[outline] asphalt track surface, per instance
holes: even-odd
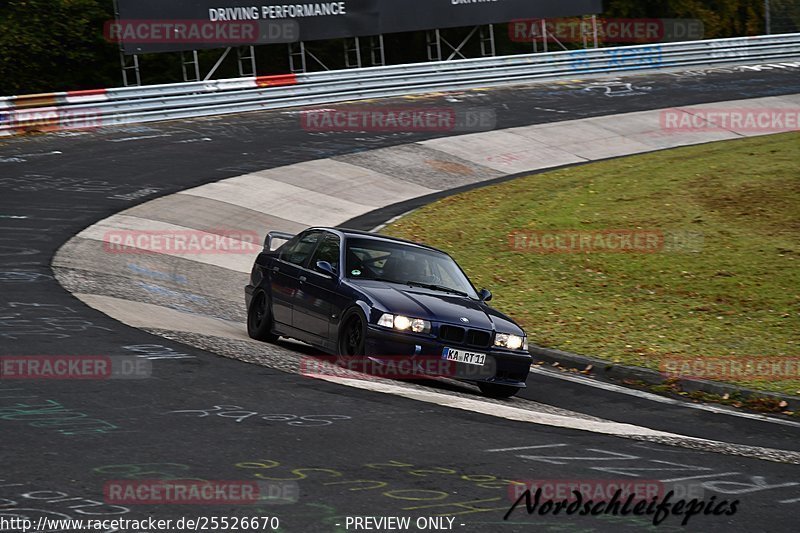
[[[346,516],[444,516],[453,518],[454,531],[538,531],[679,530],[680,518],[671,517],[655,528],[649,518],[540,516],[517,512],[502,520],[511,503],[508,493],[509,480],[666,480],[699,483],[706,500],[741,500],[734,516],[695,516],[684,531],[794,531],[800,495],[800,468],[792,454],[767,461],[723,449],[711,452],[506,420],[336,385],[224,358],[127,327],[82,304],[57,284],[49,265],[58,247],[90,224],[143,201],[246,172],[432,138],[418,134],[340,134],[322,137],[303,132],[293,111],[275,112],[5,140],[0,146],[0,355],[151,355],[152,378],[141,380],[85,381],[0,381],[0,517],[173,518],[200,516],[277,516],[283,531],[345,531]],[[602,83],[596,80],[433,96],[424,103],[495,109],[500,128],[667,107],[800,92],[796,68],[731,73],[726,71],[644,75]],[[605,419],[730,443],[797,451],[798,428],[664,405],[533,374],[522,397]],[[296,503],[245,505],[112,505],[104,503],[105,482],[140,478],[267,481],[298,492]],[[406,104],[406,99],[376,102],[376,106]]]

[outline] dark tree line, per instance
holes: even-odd
[[[113,18],[113,0],[0,0],[0,95],[4,95],[117,86],[121,84],[118,46],[107,41],[103,34],[104,24]],[[696,18],[704,21],[706,38],[712,38],[762,34],[765,26],[764,0],[607,0],[605,16],[632,18],[643,17]],[[387,36],[388,63],[399,63],[425,60],[426,41],[422,33]],[[161,54],[142,57],[143,83],[179,81],[181,72],[179,54]],[[271,45],[258,48],[259,74],[281,73],[288,70],[286,46]],[[342,68],[342,41],[313,43],[314,52],[333,68]],[[773,0],[776,23],[788,18],[795,26],[800,17],[800,0]],[[501,38],[498,42],[498,53],[511,53],[530,51],[522,45]],[[209,51],[201,53],[204,65],[212,64],[219,52]],[[228,63],[217,75],[237,76],[235,65]]]

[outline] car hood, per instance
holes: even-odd
[[[373,304],[391,313],[466,327],[498,331],[503,333],[522,334],[522,330],[513,320],[482,302],[465,297],[432,290],[389,283],[364,280],[353,284],[373,300]],[[468,322],[461,320],[466,318]]]

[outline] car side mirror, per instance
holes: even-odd
[[[316,270],[329,275],[336,277],[337,275],[336,269],[329,262],[325,261],[318,261],[316,264]]]
[[[481,301],[486,302],[490,301],[493,297],[492,292],[485,288],[480,290],[479,295]]]

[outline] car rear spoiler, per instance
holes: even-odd
[[[292,239],[295,235],[289,233],[276,231],[273,231],[268,233],[266,238],[264,242],[264,251],[274,251],[287,242]],[[283,241],[276,247],[272,247],[275,240],[279,241]]]

